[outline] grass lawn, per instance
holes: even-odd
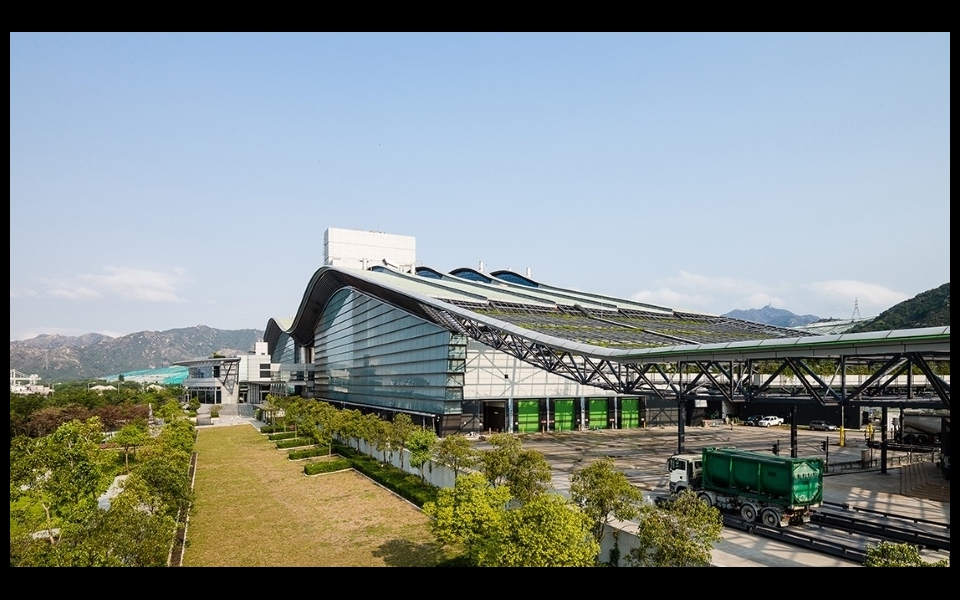
[[[436,566],[445,556],[429,529],[429,519],[418,508],[352,470],[309,477],[302,473],[304,462],[288,460],[288,450],[281,450],[250,425],[200,428],[197,443],[198,458],[195,482],[196,504],[189,521],[183,566]]]

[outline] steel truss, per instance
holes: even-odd
[[[590,385],[628,395],[636,394],[676,400],[705,399],[747,402],[758,400],[790,403],[815,402],[821,405],[857,405],[942,408],[950,408],[950,385],[935,369],[936,362],[949,362],[949,353],[932,351],[904,352],[880,352],[867,356],[861,348],[839,349],[825,357],[821,350],[816,357],[779,357],[772,350],[769,358],[740,358],[729,360],[684,360],[670,361],[665,358],[636,360],[602,358],[558,348],[492,325],[485,321],[443,310],[440,323],[448,328],[546,371],[585,385]],[[853,385],[854,375],[850,369],[869,372],[867,378]],[[785,374],[795,382],[787,387],[780,382]],[[922,386],[914,374],[917,369],[923,377]],[[906,386],[900,381],[906,376]]]

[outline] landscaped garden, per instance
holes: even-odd
[[[201,428],[196,445],[198,456],[195,486],[196,503],[187,528],[187,546],[183,559],[183,566],[437,566],[445,556],[430,529],[430,520],[417,507],[351,469],[308,477],[304,473],[304,461],[289,460],[288,452],[250,426]],[[333,456],[308,460],[337,460]]]

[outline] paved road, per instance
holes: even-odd
[[[678,450],[678,427],[662,427],[643,429],[525,434],[521,436],[523,447],[541,452],[554,469],[553,488],[559,493],[568,495],[570,475],[574,469],[603,457],[613,457],[616,466],[649,497],[668,492],[667,458]],[[949,522],[949,504],[902,494],[900,461],[907,461],[904,453],[890,453],[887,473],[881,473],[879,469],[861,470],[839,470],[825,477],[824,490],[825,501],[914,516],[918,518]],[[715,546],[713,556],[714,566],[838,566],[862,566],[855,562],[827,556],[726,528],[723,540]],[[790,428],[761,428],[738,425],[734,426],[685,428],[684,451],[695,452],[706,446],[734,446],[745,450],[770,451],[773,443],[779,440],[782,454],[790,455]],[[846,431],[846,446],[839,446],[839,432],[816,432],[797,430],[798,456],[824,456],[819,444],[825,439],[829,440],[829,464],[858,462],[866,448],[861,431]],[[212,420],[212,426],[258,424],[253,418],[253,406],[226,406],[221,408],[220,417]],[[481,439],[477,444],[478,449],[489,449],[490,445]],[[873,458],[879,460],[879,451],[874,451]]]
[[[521,436],[523,446],[543,453],[554,470],[554,489],[561,493],[568,494],[570,475],[574,469],[603,457],[612,457],[617,467],[648,496],[668,493],[667,458],[678,450],[678,427],[527,434]],[[901,463],[908,458],[905,453],[888,454],[888,470],[883,474],[878,468],[865,470],[835,469],[824,480],[824,501],[949,523],[949,502],[939,502],[901,494]],[[827,556],[735,530],[724,529],[724,539],[714,548],[714,566],[862,566],[856,562]],[[684,451],[695,452],[706,446],[734,446],[742,449],[769,452],[779,439],[782,454],[790,455],[790,428],[761,428],[738,425],[737,426],[685,428]],[[820,447],[821,441],[828,439],[828,463],[834,465],[857,462],[867,448],[861,431],[846,431],[844,447],[839,446],[839,432],[817,432],[797,430],[797,456],[825,456]],[[879,461],[879,451],[874,451],[873,458]],[[481,441],[479,447],[490,447]]]

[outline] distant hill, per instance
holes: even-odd
[[[773,308],[770,304],[760,309],[734,310],[722,315],[724,317],[748,321],[768,325],[787,328],[793,328],[802,326],[819,321],[820,317],[813,315],[798,315],[786,310]]]
[[[158,331],[143,331],[116,338],[93,333],[76,337],[53,335],[42,335],[32,339],[10,342],[10,368],[26,374],[38,374],[43,382],[53,382],[101,378],[125,372],[167,367],[178,361],[207,357],[217,353],[227,357],[248,353],[262,337],[263,331],[250,329],[236,330],[219,330],[204,326]]]
[[[900,303],[883,312],[870,322],[859,325],[849,330],[852,333],[943,326],[950,326],[950,283],[948,282],[939,287],[919,294],[913,298]]]

